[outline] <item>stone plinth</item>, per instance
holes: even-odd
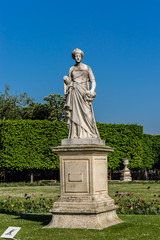
[[[128,159],[124,159],[123,162],[123,163],[125,167],[122,171],[120,180],[126,182],[132,181],[131,174],[131,173],[127,166],[129,165],[129,160]]]
[[[123,171],[122,169],[121,178],[120,176],[120,181],[122,181],[127,182],[132,181],[131,173],[129,169],[124,169]]]
[[[72,138],[68,139],[63,139],[61,142],[61,144],[62,146],[67,145],[93,145],[91,144],[96,145],[105,145],[105,141],[99,138],[93,138],[79,139],[75,138],[71,139]]]
[[[115,224],[122,222],[116,215],[116,206],[114,205],[114,201],[108,194],[108,187],[107,164],[107,157],[110,152],[113,152],[113,149],[109,147],[101,145],[62,145],[51,149],[58,154],[60,158],[60,168],[61,190],[61,196],[59,200],[54,203],[54,207],[51,211],[53,215],[52,220],[47,227],[50,228],[79,228],[98,229],[102,229]]]

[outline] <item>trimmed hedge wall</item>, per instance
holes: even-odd
[[[156,136],[145,134],[143,136],[143,154],[144,164],[146,167],[146,169],[159,169],[160,167],[160,135],[154,135]]]
[[[51,151],[51,147],[55,146],[60,145],[61,139],[66,138],[68,133],[66,128],[66,124],[61,122],[52,122],[44,120],[43,121],[39,120],[20,120],[16,121],[9,120],[5,121],[1,121],[0,124],[0,168],[20,170],[27,169],[55,169],[59,168],[59,163],[58,156]]]
[[[124,158],[129,158],[130,162],[129,167],[131,169],[138,169],[143,168],[143,148],[142,144],[143,132],[143,127],[136,124],[107,124],[97,123],[98,128],[101,138],[105,140],[107,145],[115,148],[115,151],[109,155],[108,167],[113,170],[120,169],[124,168],[123,161]]]
[[[59,163],[58,156],[52,152],[50,148],[61,144],[61,139],[67,138],[68,132],[67,128],[66,123],[62,122],[52,122],[45,120],[9,120],[5,121],[0,121],[0,168],[20,170],[29,169],[33,170],[36,169],[41,169],[45,170],[50,169],[59,169]],[[129,169],[136,169],[145,168],[145,162],[143,159],[143,127],[135,124],[107,124],[97,123],[98,129],[102,139],[106,140],[106,145],[110,146],[115,148],[115,151],[109,155],[109,160],[108,165],[110,169],[114,170],[123,168],[123,158],[130,158],[130,162]],[[152,163],[149,167],[154,164]]]

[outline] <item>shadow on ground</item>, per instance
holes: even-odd
[[[41,226],[42,225],[48,225],[50,222],[52,218],[52,214],[29,214],[25,213],[27,214],[20,213],[22,214],[14,213],[4,213],[7,215],[14,215],[16,219],[23,219],[31,221],[42,222]]]

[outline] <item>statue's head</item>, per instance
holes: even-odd
[[[75,49],[74,49],[72,53],[72,57],[77,63],[80,62],[81,62],[82,58],[83,60],[84,52],[83,51],[77,48]]]

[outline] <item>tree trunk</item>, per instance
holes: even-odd
[[[145,171],[145,180],[148,180],[148,172],[146,168]]]
[[[34,176],[33,171],[31,171],[30,176],[30,183],[33,183],[34,181]]]

